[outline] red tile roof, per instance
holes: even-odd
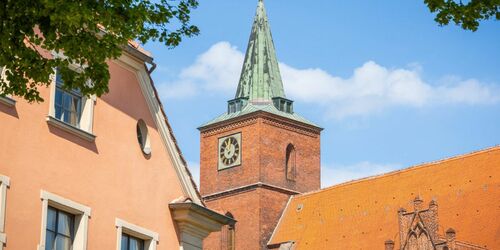
[[[447,228],[454,228],[460,241],[471,242],[492,249],[500,246],[500,178],[500,146],[431,163],[421,165],[381,175],[345,183],[314,192],[292,197],[269,243],[274,244],[290,241],[295,241],[298,249],[382,249],[386,240],[393,239],[399,247],[398,235],[399,229],[397,210],[402,207],[409,208],[415,196],[419,195],[425,200],[436,199],[438,206],[439,232],[442,236]]]

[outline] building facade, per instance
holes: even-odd
[[[55,70],[50,87],[38,89],[45,102],[34,105],[11,97],[0,97],[0,249],[9,250],[35,249],[39,250],[132,249],[142,250],[201,249],[202,239],[212,231],[220,230],[223,225],[233,223],[230,218],[207,209],[202,202],[178,147],[151,80],[146,65],[152,63],[152,56],[131,42],[120,58],[109,62],[110,75],[109,92],[101,97],[82,96],[77,89],[69,91],[62,88],[62,80]],[[56,56],[45,51],[47,57]]]

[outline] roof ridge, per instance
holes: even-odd
[[[183,169],[188,176],[190,184],[194,189],[195,195],[198,197],[188,197],[192,199],[197,198],[202,205],[206,206],[202,198],[201,194],[190,170],[186,160],[180,148],[177,140],[165,111],[165,109],[162,102],[154,82],[151,76],[151,74],[147,69],[146,65],[144,64],[145,69],[148,77],[150,85],[153,91],[154,97],[158,103],[162,118],[168,130],[168,133],[175,147],[175,151],[176,151],[181,162]],[[179,179],[182,186],[183,181]],[[176,163],[171,163],[174,164]]]
[[[409,167],[380,174],[370,176],[352,180],[321,189],[308,192],[300,194],[294,196],[294,198],[307,196],[328,191],[333,189],[355,184],[358,183],[368,181],[401,173],[418,170],[424,168],[429,167],[445,162],[454,161],[471,157],[477,155],[499,150],[500,150],[500,145],[497,145],[474,151],[445,158],[438,160],[423,163],[416,165],[409,166]]]

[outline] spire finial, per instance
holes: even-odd
[[[259,0],[257,9],[247,49],[238,87],[235,98],[248,98],[249,101],[266,102],[272,102],[273,98],[278,97],[285,98],[284,90],[279,68],[267,15],[264,7],[263,0]]]

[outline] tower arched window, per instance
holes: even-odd
[[[235,224],[231,224],[229,225],[225,225],[221,231],[221,249],[224,250],[235,250],[235,233],[236,227],[235,229]],[[227,217],[234,219],[234,216],[229,212],[228,212],[224,215]]]
[[[289,144],[286,149],[286,178],[289,180],[295,180],[296,176],[296,150],[293,144]]]

